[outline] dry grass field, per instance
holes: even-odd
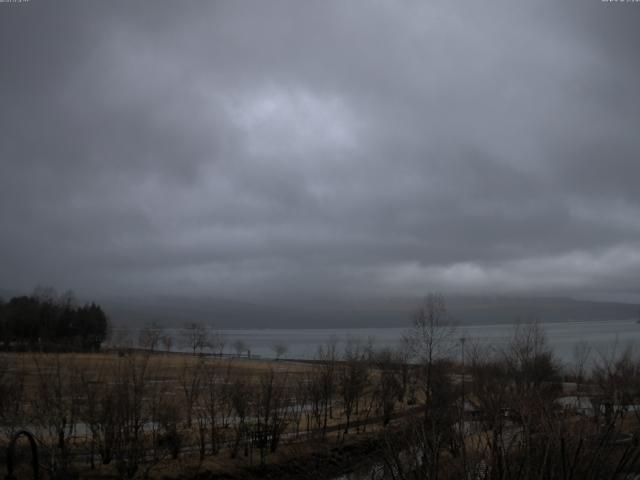
[[[6,353],[0,355],[0,378],[3,390],[2,445],[6,446],[12,432],[25,428],[37,436],[43,465],[53,470],[60,467],[82,473],[82,477],[153,478],[159,474],[195,472],[205,470],[241,474],[255,465],[275,465],[300,454],[321,451],[329,444],[344,444],[363,439],[380,428],[382,405],[376,402],[375,389],[382,376],[372,364],[365,372],[359,363],[350,366],[333,358],[318,363],[180,354],[152,354],[140,351],[113,351],[102,353]],[[406,404],[393,399],[395,415],[404,410]]]

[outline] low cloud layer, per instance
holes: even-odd
[[[640,298],[640,60],[640,4],[585,0],[529,2],[369,1],[277,2],[33,1],[0,4],[0,226],[0,287],[29,290],[38,283],[73,288],[81,295],[173,293],[237,298],[341,298],[415,295],[433,289],[456,293],[528,292]]]

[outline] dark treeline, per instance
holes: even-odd
[[[108,318],[100,306],[93,303],[79,306],[71,292],[59,296],[51,289],[39,288],[30,296],[17,296],[5,301],[0,297],[0,348],[7,350],[32,350],[49,351],[60,350],[97,351],[106,338],[109,324]]]

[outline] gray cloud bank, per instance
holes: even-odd
[[[526,292],[640,297],[640,27],[640,4],[592,0],[511,2],[391,1],[254,2],[152,1],[33,1],[0,6],[0,287],[30,289],[37,283],[74,288],[80,295],[172,293],[244,298],[342,298],[420,294],[431,289],[457,293]]]

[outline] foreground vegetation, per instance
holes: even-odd
[[[517,328],[505,349],[484,348],[458,337],[448,322],[443,298],[429,295],[418,312],[404,342],[397,349],[377,351],[371,345],[351,338],[343,346],[331,341],[320,348],[314,362],[264,361],[197,354],[177,354],[124,350],[90,354],[70,353],[4,353],[0,358],[0,422],[5,447],[15,433],[25,428],[37,436],[42,472],[52,478],[63,475],[84,478],[214,478],[223,474],[228,478],[328,478],[342,469],[362,467],[366,478],[417,479],[605,479],[632,478],[639,471],[640,363],[630,350],[591,358],[588,346],[580,345],[573,365],[560,367],[548,346],[542,330],[535,324]],[[17,451],[24,473],[28,468],[28,456],[23,439]]]

